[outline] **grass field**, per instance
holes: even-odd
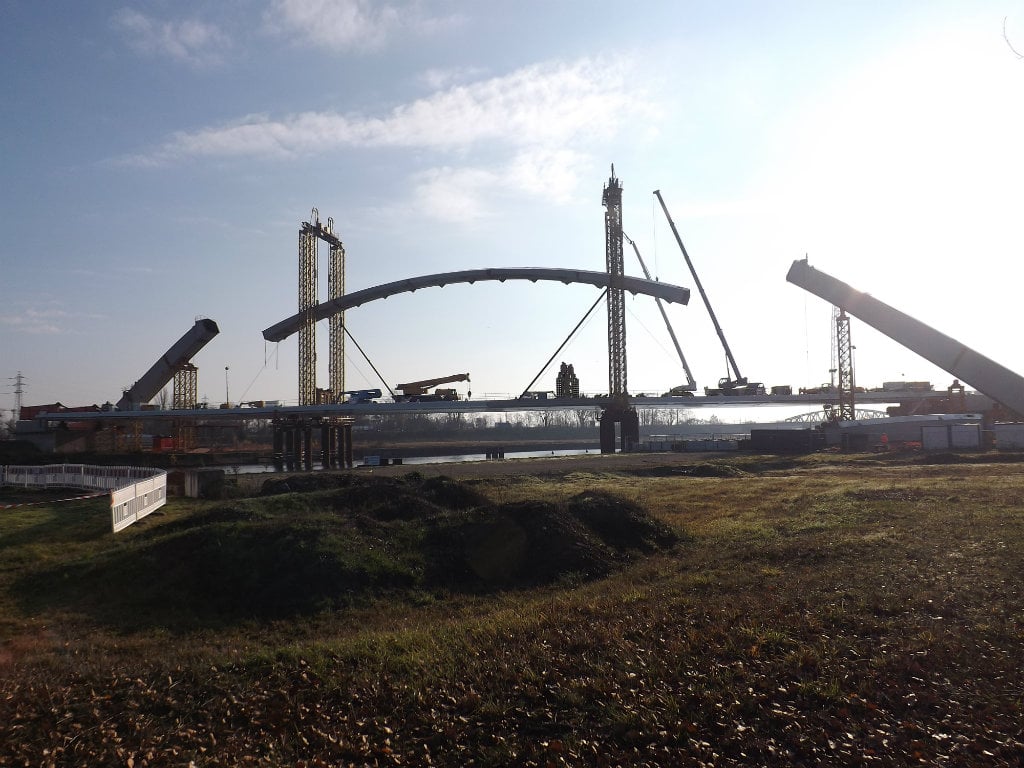
[[[543,472],[512,466],[501,477],[453,465],[451,476],[321,474],[313,489],[219,502],[172,500],[164,509],[117,536],[110,534],[109,506],[101,499],[0,510],[0,765],[856,765],[1016,766],[1024,761],[1024,464],[994,454],[974,457],[737,457],[708,463],[685,455],[635,465],[564,461]]]

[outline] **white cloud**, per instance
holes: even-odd
[[[502,174],[479,168],[459,168],[443,167],[428,170],[415,175],[413,181],[415,208],[433,218],[455,222],[467,222],[484,218],[487,210],[483,199],[487,191],[500,182]]]
[[[438,68],[430,69],[423,72],[418,76],[418,80],[430,90],[440,90],[454,85],[468,82],[483,75],[485,70],[478,67]]]
[[[40,310],[29,309],[22,313],[17,315],[0,315],[0,325],[6,326],[16,333],[52,335],[62,333],[63,329],[56,324],[60,320],[69,316],[66,312],[59,310]]]
[[[322,112],[306,112],[274,120],[265,115],[249,115],[229,124],[180,133],[150,154],[131,158],[135,162],[162,163],[189,157],[230,156],[283,156],[324,152],[345,147],[399,147],[443,150],[464,149],[486,142],[517,146],[561,147],[573,142],[606,138],[616,133],[625,114],[635,118],[651,112],[652,107],[628,79],[622,65],[583,60],[574,63],[533,65],[503,76],[451,88],[394,108],[388,114],[378,117]]]
[[[112,25],[123,34],[129,46],[140,54],[164,56],[194,66],[202,66],[220,63],[222,50],[229,44],[229,39],[217,26],[192,19],[180,21],[160,21],[129,8],[123,8],[112,16]]]
[[[284,31],[301,34],[309,42],[326,49],[339,52],[376,50],[382,47],[398,33],[408,30],[421,34],[430,34],[441,28],[449,27],[460,22],[460,16],[436,17],[420,11],[419,3],[387,4],[370,0],[274,0],[265,17],[266,23],[275,30],[282,26]]]
[[[229,124],[178,133],[149,154],[125,158],[134,165],[162,165],[190,158],[237,157],[283,158],[314,155],[349,148],[403,148],[438,153],[440,157],[422,156],[428,166],[411,179],[419,209],[450,220],[472,220],[483,216],[488,189],[495,196],[505,189],[557,203],[567,202],[575,191],[579,170],[588,164],[588,151],[617,135],[626,120],[648,122],[657,110],[629,76],[628,64],[586,60],[530,65],[506,75],[446,88],[378,115],[307,112],[275,119],[263,114],[245,116]],[[463,167],[452,167],[452,157],[458,157]]]
[[[486,217],[496,206],[490,204],[499,195],[511,192],[520,192],[555,203],[567,202],[575,190],[579,169],[587,164],[587,158],[582,154],[568,150],[534,148],[521,151],[515,154],[508,163],[491,168],[473,167],[453,168],[447,166],[420,172],[413,177],[414,203],[416,209],[434,218],[455,222],[470,222]]]

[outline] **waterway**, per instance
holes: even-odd
[[[397,460],[404,466],[483,461],[489,460],[486,453],[474,453],[437,456],[405,457]],[[526,451],[508,451],[503,454],[503,460],[517,459],[582,455],[592,453],[600,453],[598,449],[570,449]],[[263,473],[272,473],[277,471],[271,463],[258,463],[226,466],[223,468],[230,473],[242,474]],[[314,462],[312,470],[320,470],[323,466],[318,462]],[[354,468],[371,465],[364,463],[355,463]],[[397,462],[394,458],[388,463]]]

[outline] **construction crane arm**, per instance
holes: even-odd
[[[718,321],[706,292],[703,287],[676,227],[659,190],[655,190],[653,194],[657,197],[696,285],[705,305],[724,350],[728,364],[731,368],[734,378],[733,383],[740,386],[745,385],[747,380],[742,377],[722,329]]]
[[[687,391],[692,392],[696,390],[696,384],[675,333],[660,298],[655,296],[656,303],[675,348],[685,373],[687,383],[673,389],[682,392]],[[651,276],[634,240],[633,240],[623,231],[622,236],[632,247],[646,279],[650,280]]]
[[[422,394],[428,389],[443,383],[470,381],[470,377],[469,373],[465,373],[412,382],[401,384],[397,384],[396,389],[400,390],[405,394]]]

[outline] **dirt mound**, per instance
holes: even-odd
[[[597,578],[641,555],[674,545],[677,536],[638,506],[610,494],[583,493],[563,503],[529,502],[494,505],[473,488],[446,478],[400,478],[316,479],[314,493],[275,494],[202,510],[191,516],[140,529],[129,545],[83,561],[39,569],[18,584],[23,606],[32,611],[54,606],[89,614],[96,620],[130,630],[147,625],[173,627],[216,626],[253,620],[273,620],[365,603],[386,595],[399,599],[434,590],[476,592],[550,584],[565,578]]]
[[[584,493],[563,504],[540,502],[522,502],[479,509],[457,519],[437,520],[428,540],[436,551],[443,554],[433,575],[438,580],[467,587],[502,587],[547,584],[569,576],[592,578],[604,575],[628,560],[633,554],[671,547],[678,539],[672,530],[655,520],[638,507],[608,494]]]
[[[605,492],[587,491],[569,499],[568,510],[607,545],[619,551],[632,549],[647,552],[670,547],[678,541],[678,536],[671,528],[652,517],[638,505]]]

